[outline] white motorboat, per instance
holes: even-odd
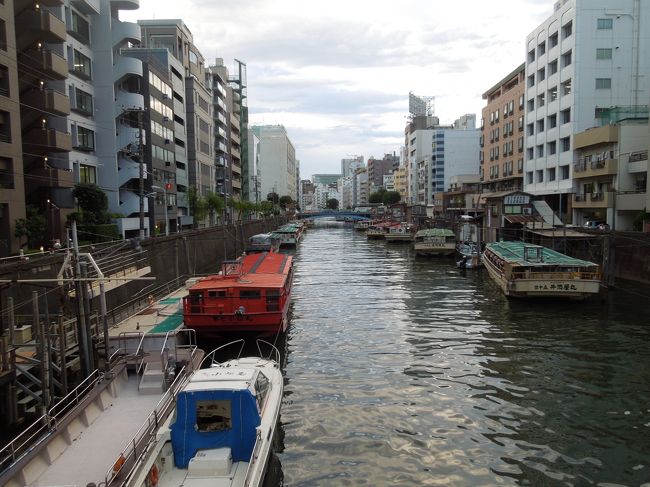
[[[243,347],[243,340],[237,340],[211,352],[204,360],[213,360],[210,367],[196,371],[177,395],[175,411],[162,425],[144,448],[145,453],[125,482],[125,486],[150,487],[177,487],[181,484],[185,487],[258,486],[262,484],[279,415],[283,392],[283,379],[280,367],[280,353],[269,343],[257,340],[261,356],[260,342],[270,346],[275,356],[275,360],[256,357],[237,358],[221,363],[214,361],[215,351],[239,342]]]

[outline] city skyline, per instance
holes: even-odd
[[[373,2],[371,11],[366,4],[350,6],[337,0],[326,5],[285,0],[259,1],[216,6],[206,0],[192,0],[182,4],[141,0],[139,10],[121,13],[122,19],[181,18],[194,35],[194,41],[210,65],[219,56],[229,67],[236,58],[246,63],[248,70],[248,99],[251,125],[284,125],[296,149],[302,180],[314,174],[339,172],[341,159],[356,155],[380,158],[386,153],[398,152],[403,143],[403,132],[408,112],[408,93],[435,97],[435,113],[444,125],[467,113],[476,114],[478,123],[484,102],[481,95],[524,60],[526,35],[553,12],[553,0],[519,0],[503,3],[503,8],[495,9],[494,4],[475,1],[443,5],[412,0],[398,6],[386,1]],[[221,25],[205,19],[229,19]]]

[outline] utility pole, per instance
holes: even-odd
[[[140,241],[144,240],[145,235],[144,218],[144,177],[145,175],[144,162],[143,124],[143,110],[137,110],[138,128],[138,149],[139,173],[139,235]]]

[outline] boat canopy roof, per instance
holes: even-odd
[[[494,242],[486,244],[486,249],[491,251],[506,262],[524,265],[552,265],[588,267],[598,268],[598,264],[591,262],[571,257],[546,247],[541,246],[518,241],[511,241],[509,242]],[[541,249],[541,260],[531,260],[527,259],[527,254],[530,254],[530,249]]]
[[[453,231],[449,229],[432,228],[434,229],[426,229],[420,230],[416,233],[416,237],[456,237]]]

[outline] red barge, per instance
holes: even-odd
[[[202,278],[189,288],[189,294],[183,298],[183,309],[185,326],[196,330],[199,335],[219,335],[226,332],[252,332],[265,335],[285,332],[288,325],[288,313],[293,275],[292,259],[290,255],[273,252],[264,252],[245,255],[234,261],[225,261],[219,274]]]

